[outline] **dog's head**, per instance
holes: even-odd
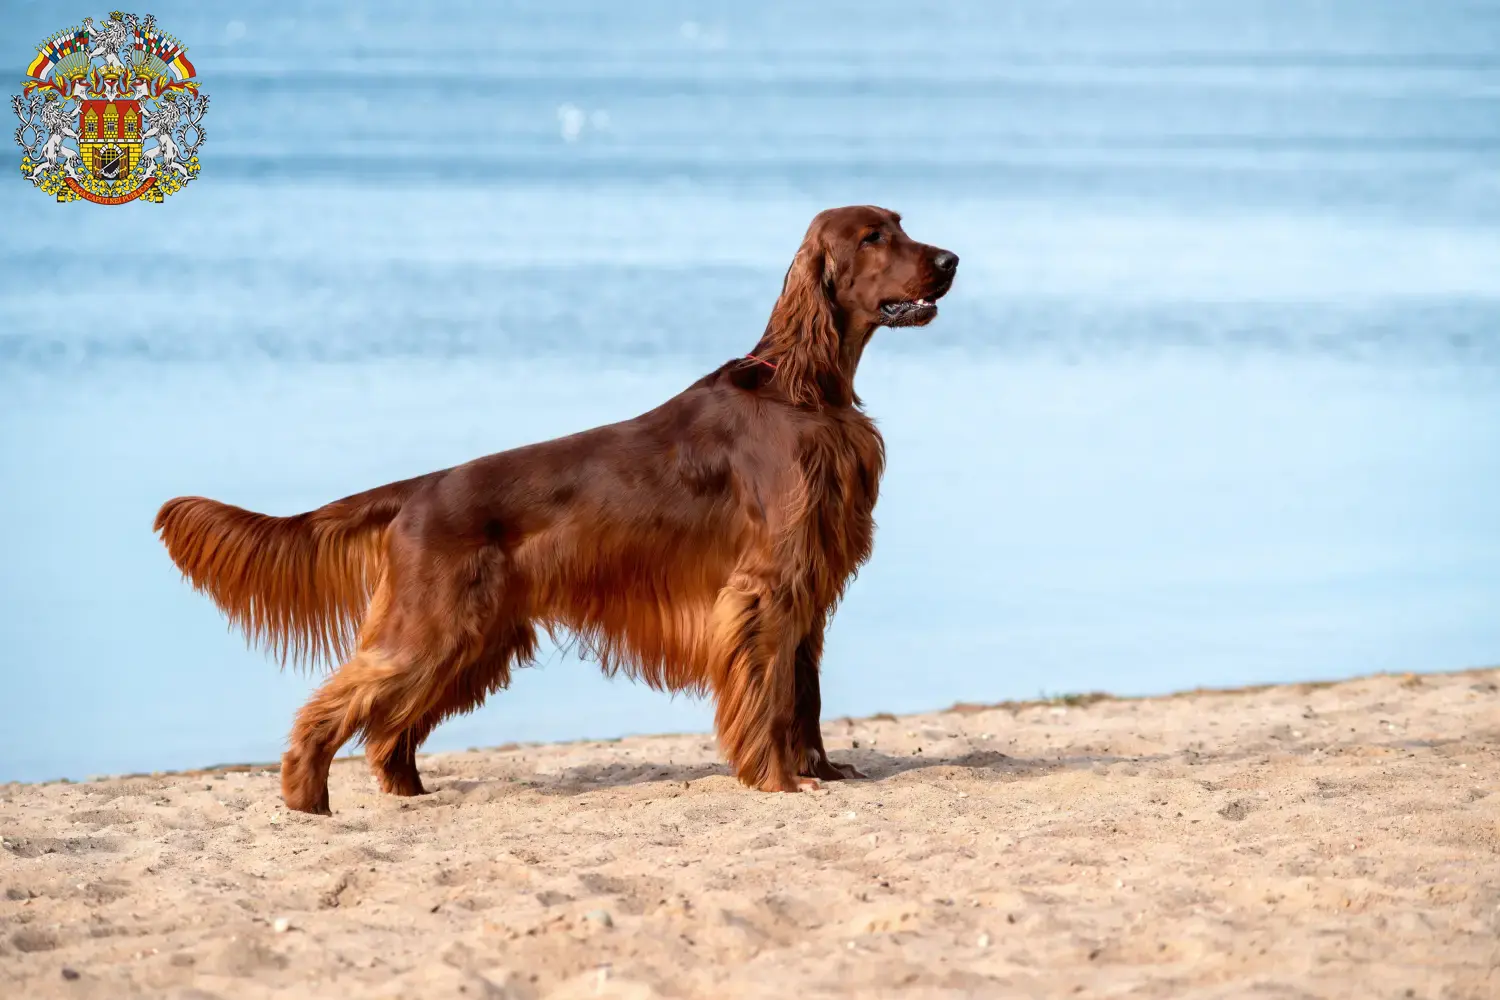
[[[752,357],[777,367],[776,380],[795,402],[815,405],[819,399],[840,402],[858,401],[851,384],[861,355],[873,331],[880,326],[923,326],[937,316],[937,300],[951,290],[959,258],[952,252],[912,240],[903,230],[899,214],[875,206],[853,206],[822,211],[814,218],[786,274],[782,290],[765,332]]]
[[[901,327],[926,325],[938,314],[937,302],[953,285],[959,258],[955,253],[911,239],[902,228],[900,214],[876,206],[854,206],[826,210],[814,218],[788,276],[788,290],[826,297],[846,329],[871,329],[878,326]]]

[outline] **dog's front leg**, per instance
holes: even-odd
[[[827,613],[817,615],[812,626],[798,645],[795,656],[796,717],[795,738],[799,761],[798,772],[800,776],[828,780],[839,780],[867,777],[851,764],[836,764],[829,759],[823,743],[820,721],[821,713],[820,667]]]
[[[803,756],[797,726],[796,651],[807,615],[799,615],[790,587],[781,586],[771,573],[741,568],[719,594],[714,613],[717,650],[712,684],[716,699],[716,728],[720,745],[742,783],[762,790],[792,792],[818,787],[815,779],[798,776]]]

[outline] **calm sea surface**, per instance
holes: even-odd
[[[387,481],[642,412],[755,342],[807,220],[823,206],[875,201],[903,212],[909,233],[962,254],[959,281],[932,328],[881,332],[865,359],[858,386],[890,445],[876,553],[834,622],[824,667],[827,716],[1096,689],[1124,693],[1500,663],[1500,4],[1336,1],[768,4],[550,2],[542,4],[154,4],[159,24],[188,43],[210,101],[201,179],[160,206],[55,205],[5,168],[0,199],[0,781],[275,759],[295,709],[315,682],[254,655],[179,578],[149,528],[159,502],[187,492],[287,514]],[[651,693],[554,650],[481,711],[440,728],[428,748],[709,727],[706,705]],[[44,34],[107,11],[8,0],[0,10],[0,54],[14,84]]]

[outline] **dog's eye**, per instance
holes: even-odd
[[[872,245],[880,243],[884,235],[881,231],[877,230],[865,234],[861,241],[861,245]]]

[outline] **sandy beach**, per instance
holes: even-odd
[[[794,796],[754,794],[730,779],[707,736],[660,736],[433,754],[420,759],[431,795],[407,800],[380,796],[360,759],[335,764],[331,820],[286,812],[274,769],[261,766],[0,788],[0,993],[7,997],[569,997],[798,996],[1497,997],[1500,981],[1500,670],[1124,700],[1076,698],[824,723],[829,749],[872,777]]]

